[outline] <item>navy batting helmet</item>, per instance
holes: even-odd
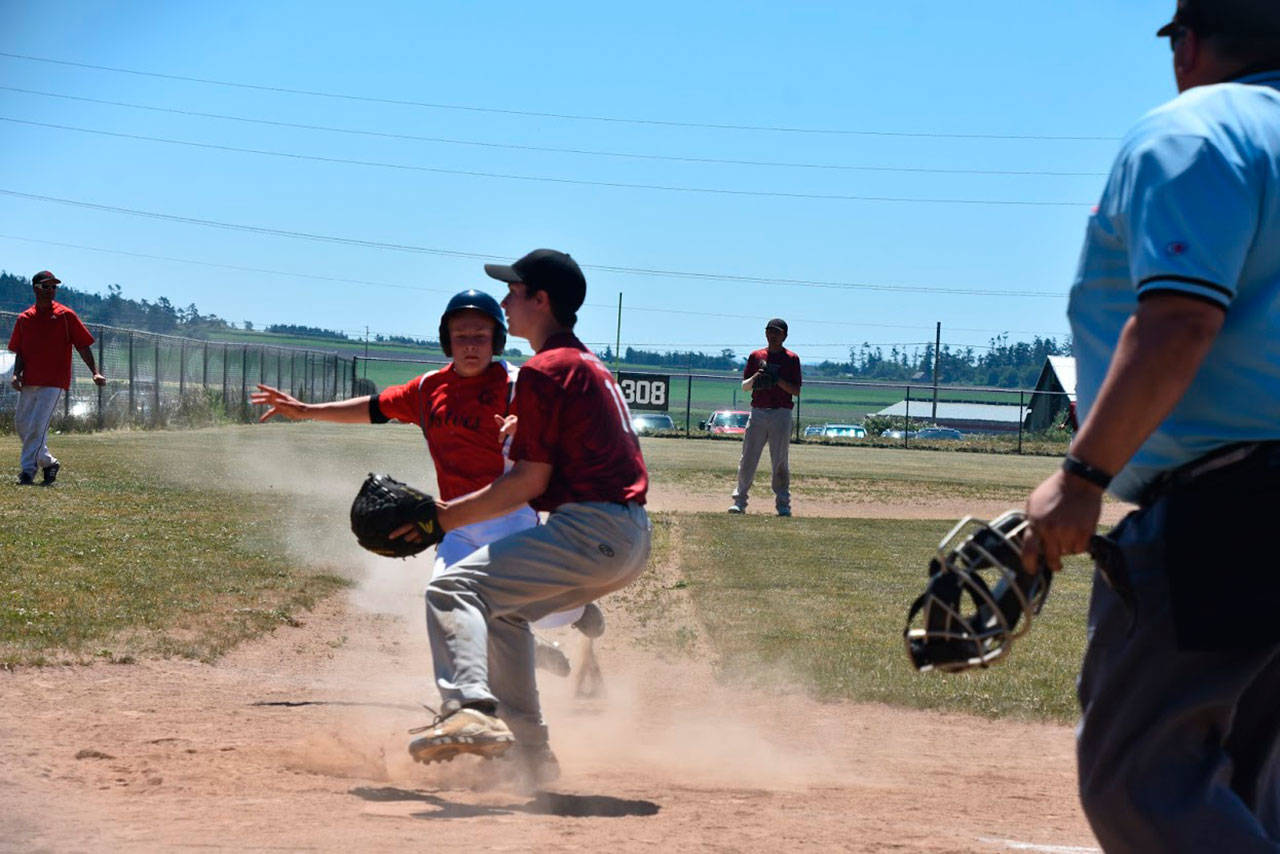
[[[448,324],[449,317],[461,311],[471,309],[480,311],[494,319],[493,349],[494,355],[499,355],[505,350],[506,330],[503,313],[497,301],[491,296],[479,290],[470,289],[458,293],[450,299],[441,318],[439,332],[440,347],[446,356],[453,357]]]

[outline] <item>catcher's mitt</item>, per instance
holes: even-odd
[[[780,369],[780,366],[775,364],[764,364],[761,368],[761,372],[756,377],[753,388],[757,390],[765,390],[776,387]]]
[[[390,557],[407,557],[418,553],[439,542],[444,534],[438,522],[435,501],[431,496],[384,474],[378,475],[370,473],[362,485],[353,502],[350,513],[352,530],[361,546],[374,553]],[[414,524],[421,538],[410,542],[405,537],[391,538],[391,533],[405,524]]]
[[[1009,652],[1012,642],[1029,630],[1032,618],[1040,612],[1050,589],[1052,574],[1044,565],[1035,575],[1024,571],[1019,552],[1028,527],[1024,513],[1010,510],[987,524],[968,516],[954,527],[939,544],[937,555],[929,564],[929,580],[925,592],[910,606],[904,636],[908,654],[917,670],[961,671],[974,667],[985,667]],[[968,614],[962,613],[967,596],[976,610]]]

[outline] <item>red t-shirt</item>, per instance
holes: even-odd
[[[747,360],[743,377],[747,379],[756,373],[764,363],[778,366],[778,377],[798,387],[801,387],[801,371],[800,360],[794,352],[784,349],[774,353],[762,348],[751,353]],[[766,389],[752,389],[751,404],[753,408],[794,408],[794,403],[791,395],[776,385]]]
[[[69,390],[72,374],[71,349],[91,346],[95,340],[73,310],[55,301],[49,311],[39,311],[35,305],[21,313],[16,320],[7,348],[23,358],[23,384],[33,386],[54,386]]]
[[[457,374],[452,364],[421,376],[407,383],[385,389],[377,395],[377,404],[383,415],[401,422],[417,424],[422,428],[436,471],[441,498],[447,501],[467,494],[490,484],[504,472],[503,442],[493,415],[506,415],[509,407],[509,372],[504,362],[493,362],[485,371],[475,377],[463,377]]]
[[[624,397],[608,368],[571,333],[558,333],[547,340],[542,350],[521,367],[513,409],[519,420],[511,452],[512,459],[551,464],[553,473],[545,493],[529,503],[537,510],[551,511],[565,503],[598,501],[645,503],[648,483],[647,471]]]

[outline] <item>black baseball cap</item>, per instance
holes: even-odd
[[[785,320],[778,318],[771,318],[766,325],[766,330],[774,328],[778,329],[786,335],[788,332],[788,326]]]
[[[1218,34],[1268,39],[1280,37],[1280,3],[1275,0],[1179,0],[1174,18],[1157,32],[1158,37],[1169,37],[1180,27],[1185,27],[1202,36]]]
[[[537,249],[527,254],[510,265],[484,264],[485,272],[491,277],[507,283],[523,283],[530,288],[547,292],[553,303],[569,313],[576,312],[585,300],[586,290],[585,278],[579,266],[569,254],[550,249]]]
[[[47,270],[43,270],[35,274],[32,278],[32,285],[53,284],[60,284],[61,282],[53,273]]]

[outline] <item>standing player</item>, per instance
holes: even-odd
[[[1106,852],[1280,851],[1280,580],[1274,539],[1275,515],[1280,505],[1280,3],[1275,0],[1182,0],[1171,23],[1158,32],[1171,41],[1178,97],[1146,115],[1126,137],[1089,226],[1068,310],[1078,359],[1080,428],[1062,467],[1029,496],[1024,563],[1032,568],[1041,556],[1056,571],[1062,555],[1084,551],[1097,526],[1103,490],[1141,506],[1110,534],[1116,554],[1100,553],[1088,618],[1088,642],[1078,688],[1083,715],[1078,731],[1079,784],[1084,811]]]
[[[306,404],[277,389],[261,384],[251,398],[252,404],[269,406],[261,421],[278,414],[291,419],[312,419],[338,423],[385,423],[391,420],[416,424],[422,429],[437,475],[438,488],[444,498],[461,496],[490,483],[511,466],[504,452],[511,441],[506,424],[516,373],[505,361],[493,359],[505,349],[506,333],[501,310],[495,298],[477,290],[466,290],[452,297],[442,315],[438,332],[442,351],[452,359],[451,364],[374,395],[320,404]],[[524,504],[499,517],[452,530],[437,547],[433,575],[494,540],[538,523],[536,511]],[[595,605],[548,616],[539,627],[550,628],[572,623],[591,638],[603,633],[603,617]],[[539,640],[538,664],[563,676],[568,672],[568,660],[556,646]]]
[[[42,484],[53,485],[60,469],[60,464],[47,447],[47,432],[60,395],[69,389],[71,378],[71,349],[75,349],[91,372],[95,384],[103,386],[107,379],[98,371],[91,347],[95,340],[73,310],[53,300],[59,280],[48,270],[38,272],[32,279],[35,304],[18,315],[7,348],[17,354],[10,384],[20,394],[15,413],[15,426],[22,443],[18,484],[33,485],[38,470],[43,469]]]
[[[765,332],[768,347],[754,351],[749,355],[744,370],[743,391],[751,391],[751,413],[743,440],[737,483],[728,513],[744,514],[748,503],[748,496],[764,445],[769,445],[772,472],[771,484],[774,493],[777,516],[787,517],[791,515],[789,484],[789,446],[792,429],[793,397],[799,394],[801,385],[801,368],[798,356],[782,346],[788,334],[788,326],[784,319],[774,318],[768,321]]]
[[[519,425],[511,451],[514,467],[491,484],[467,496],[438,504],[440,528],[447,531],[497,516],[527,502],[551,514],[544,525],[519,531],[457,562],[431,581],[427,591],[428,623],[437,684],[444,702],[443,712],[408,749],[416,761],[446,761],[459,753],[500,755],[515,742],[534,783],[554,778],[559,768],[549,747],[534,676],[534,641],[528,623],[548,614],[585,604],[628,584],[646,567],[651,535],[644,505],[649,479],[623,396],[608,369],[573,334],[577,311],[586,296],[586,282],[578,265],[565,253],[542,249],[530,253],[509,266],[486,265],[485,272],[509,285],[503,304],[512,333],[528,339],[537,354],[520,369],[514,408]],[[408,525],[397,533],[414,537]]]

